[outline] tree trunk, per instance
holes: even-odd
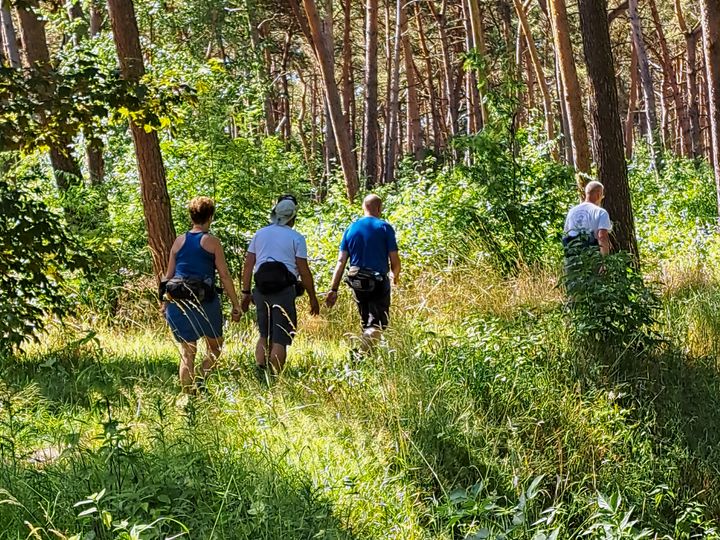
[[[439,122],[440,114],[437,109],[437,96],[435,91],[434,78],[433,76],[434,72],[431,55],[429,50],[422,20],[422,15],[419,4],[415,4],[416,19],[418,27],[418,34],[421,47],[426,66],[426,76],[423,80],[427,88],[432,128],[433,130],[433,148],[436,154],[440,153],[442,146]]]
[[[543,67],[534,42],[524,8],[520,0],[514,0],[514,5],[528,46],[528,50],[542,96],[543,100],[543,106],[545,117],[545,126],[547,137],[553,148],[552,153],[553,159],[558,159],[556,146],[554,141],[555,137],[555,126],[554,115],[552,105],[552,98],[545,77]]]
[[[401,12],[401,28],[403,53],[407,86],[407,150],[416,160],[421,161],[423,158],[423,144],[417,90],[417,81],[415,75],[415,71],[412,46],[408,26],[408,7],[402,5]]]
[[[365,39],[366,43],[365,66],[365,88],[363,154],[363,164],[362,169],[366,184],[369,189],[377,184],[378,176],[377,150],[378,144],[378,0],[366,0],[366,18]]]
[[[18,69],[21,65],[19,52],[17,44],[17,39],[11,14],[9,0],[2,0],[0,7],[0,20],[2,24],[2,37],[3,47],[10,66]]]
[[[705,55],[706,73],[706,85],[709,104],[709,115],[711,132],[710,136],[714,170],[718,201],[718,208],[720,214],[720,0],[700,0],[702,30],[703,34],[703,46]]]
[[[465,69],[465,97],[467,113],[467,133],[470,135],[478,132],[483,124],[480,111],[480,103],[477,80],[476,70],[472,69]],[[472,52],[474,48],[473,36],[469,10],[466,0],[463,4],[463,20],[465,32],[465,49],[468,54]]]
[[[482,15],[479,7],[478,0],[467,0],[472,36],[472,41],[473,45],[481,59],[485,60],[486,50],[484,32],[482,21]],[[487,112],[483,100],[483,91],[486,81],[485,67],[476,69],[477,82],[480,88],[476,87],[479,99],[478,104],[482,126],[488,123]],[[481,126],[477,126],[479,130]]]
[[[325,86],[330,119],[332,123],[337,147],[339,151],[340,159],[346,184],[346,192],[349,199],[354,201],[359,189],[355,160],[349,134],[349,128],[343,114],[340,96],[334,76],[332,53],[328,45],[328,41],[321,29],[321,21],[314,0],[303,0],[308,23],[313,40],[316,46],[317,58]]]
[[[402,38],[402,26],[403,0],[396,0],[395,34],[391,70],[391,78],[390,97],[388,105],[388,124],[386,129],[385,146],[385,155],[386,153],[384,182],[387,184],[394,182],[394,177],[396,162],[396,152],[398,137],[399,125],[399,79],[400,57],[400,49]]]
[[[634,221],[629,189],[627,168],[623,152],[622,133],[620,122],[617,88],[607,16],[607,0],[579,0],[579,11],[584,52],[593,100],[593,120],[598,134],[594,139],[599,181],[605,185],[605,205],[614,223],[613,232],[614,248],[630,252],[638,260],[639,256],[636,242]]]
[[[103,21],[103,4],[98,0],[92,0],[90,7],[90,35],[94,37],[95,36],[99,35],[102,29]]]
[[[445,19],[447,6],[447,0],[444,0],[440,13],[434,4],[434,0],[428,0],[428,4],[437,24],[440,38],[442,53],[446,99],[449,125],[450,133],[453,138],[458,134],[458,107],[454,85],[453,66],[451,59],[450,44],[446,28],[446,23]]]
[[[625,155],[628,160],[632,158],[633,152],[634,118],[637,106],[638,90],[639,83],[638,76],[638,63],[637,56],[634,45],[632,45],[631,57],[629,89],[628,104],[627,115],[626,115],[624,136],[625,138]]]
[[[683,156],[687,157],[691,155],[691,146],[690,127],[687,108],[677,80],[677,75],[673,61],[667,42],[658,10],[656,5],[655,0],[649,0],[649,4],[651,9],[653,20],[660,47],[663,70],[663,77],[667,84],[667,89],[670,96],[675,107],[679,129],[681,151]]]
[[[170,201],[167,189],[165,173],[157,132],[153,131],[148,133],[143,126],[131,121],[130,126],[135,147],[140,177],[140,184],[149,244],[153,261],[153,271],[158,278],[162,275],[165,269],[175,237],[175,232],[171,212]],[[134,8],[132,0],[108,0],[108,4],[114,40],[119,61],[121,76],[128,81],[137,82],[141,79],[145,71]]]
[[[35,11],[38,7],[37,0],[33,0],[16,7],[21,28],[23,47],[28,65],[41,71],[50,70],[50,59],[45,32],[45,22],[40,19]],[[71,152],[71,138],[66,135],[60,135],[56,143],[50,146],[50,158],[56,181],[57,186],[60,191],[66,191],[70,186],[79,184],[82,178],[80,167]],[[49,88],[47,92],[54,93],[54,88]],[[42,122],[47,121],[43,117]]]
[[[686,71],[685,84],[687,88],[687,107],[690,133],[689,134],[691,150],[693,157],[698,158],[703,155],[702,146],[700,124],[699,111],[697,77],[697,61],[696,57],[697,37],[697,28],[694,30],[689,30],[684,17],[681,5],[680,0],[675,0],[675,13],[678,20],[678,25],[685,38],[686,44]]]
[[[638,11],[638,0],[629,0],[628,5],[628,9],[632,31],[632,37],[638,59],[638,64],[645,109],[647,125],[647,140],[652,153],[653,165],[657,171],[661,167],[660,158],[661,145],[659,143],[659,139],[657,115],[657,108],[655,99],[654,88],[651,71],[642,31],[641,23]]]
[[[562,84],[562,99],[565,104],[571,149],[573,158],[572,162],[576,170],[583,173],[589,173],[591,164],[590,154],[587,131],[582,103],[582,94],[577,74],[570,36],[565,0],[549,0],[549,7],[551,15],[553,38]]]
[[[343,93],[343,108],[345,112],[346,120],[350,130],[350,139],[355,142],[355,131],[354,127],[355,123],[354,106],[355,99],[354,92],[352,53],[351,26],[351,0],[344,0],[343,7],[344,18],[343,33],[343,62],[342,71]]]

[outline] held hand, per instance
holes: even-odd
[[[327,296],[325,301],[326,307],[331,308],[336,304],[338,296],[338,292],[334,291],[330,291]]]
[[[314,316],[315,316],[319,315],[320,311],[320,307],[317,298],[314,296],[310,298],[310,314]]]
[[[248,312],[250,305],[252,299],[250,294],[243,294],[240,307],[242,313]]]
[[[239,322],[242,313],[243,313],[242,309],[240,305],[235,305],[232,310],[231,313],[231,320],[234,322]]]

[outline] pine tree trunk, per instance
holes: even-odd
[[[545,77],[544,70],[532,36],[524,8],[520,0],[514,0],[514,4],[523,32],[525,36],[529,54],[532,63],[543,100],[543,106],[545,118],[545,128],[547,136],[553,147],[552,154],[554,159],[558,159],[556,146],[554,142],[555,136],[555,123],[552,105],[552,98]]]
[[[484,61],[486,52],[484,32],[482,21],[482,15],[479,7],[478,0],[467,0],[472,34],[472,42],[473,46]],[[480,122],[483,126],[487,124],[487,112],[484,103],[483,96],[483,92],[479,90],[476,83],[476,91],[478,95],[478,106],[480,117]],[[484,88],[486,79],[485,68],[480,68],[476,70],[477,82],[480,88]],[[476,127],[480,129],[480,124]]]
[[[648,144],[651,150],[655,169],[659,170],[661,166],[660,159],[661,148],[658,131],[657,110],[652,75],[642,30],[638,9],[638,0],[628,0],[628,9],[632,31],[632,37],[638,59],[638,63],[640,79],[644,102],[647,125],[647,135]]]
[[[354,90],[353,71],[352,52],[351,29],[351,0],[344,0],[343,5],[344,22],[343,27],[343,54],[342,78],[343,86],[343,108],[350,131],[351,140],[355,142],[354,115]]]
[[[103,19],[103,4],[98,0],[92,0],[90,7],[90,35],[94,37],[99,35],[102,29]]]
[[[17,38],[10,10],[9,0],[2,0],[0,7],[0,21],[2,24],[2,37],[3,47],[10,66],[14,68],[19,68],[21,64],[19,52],[17,44]]]
[[[314,0],[302,0],[305,10],[310,31],[316,48],[317,58],[324,83],[327,97],[328,111],[332,124],[346,185],[346,192],[349,200],[354,200],[358,192],[359,187],[354,155],[347,123],[343,114],[339,91],[334,76],[332,57],[332,51],[329,47],[328,39],[322,31],[320,18]]]
[[[591,164],[590,154],[587,131],[582,103],[582,94],[578,78],[572,47],[565,0],[549,0],[549,6],[552,24],[553,40],[562,83],[562,99],[566,108],[570,142],[573,157],[572,162],[576,170],[583,173],[589,173]]]
[[[663,76],[665,81],[676,112],[679,129],[681,151],[683,156],[690,156],[691,152],[690,127],[687,108],[677,80],[677,75],[673,61],[667,42],[658,10],[656,5],[655,0],[649,0],[651,11],[660,49],[663,68]]]
[[[407,147],[408,153],[418,161],[423,160],[423,145],[417,89],[417,82],[415,74],[415,70],[412,47],[408,25],[408,16],[407,11],[408,7],[403,6],[401,10],[401,26],[403,53],[406,79],[407,85]]]
[[[639,91],[638,64],[637,56],[634,45],[632,45],[631,57],[629,89],[628,104],[627,115],[626,115],[624,136],[625,138],[625,155],[628,160],[632,158],[633,152],[634,130],[634,119],[637,106],[637,100]]]
[[[615,71],[608,25],[606,0],[579,0],[579,11],[584,52],[593,100],[593,120],[597,133],[594,142],[599,179],[605,186],[605,207],[614,223],[613,232],[613,240],[614,248],[632,253],[636,260],[639,258],[636,241],[634,221],[629,189],[627,168],[624,156]]]
[[[388,184],[393,182],[396,165],[396,149],[398,145],[399,119],[399,79],[400,57],[400,49],[402,38],[402,26],[403,0],[396,0],[395,34],[391,68],[391,76],[390,97],[388,105],[388,123],[385,140],[385,169],[384,182]]]
[[[422,14],[419,4],[415,4],[415,11],[418,30],[418,35],[426,67],[426,75],[423,79],[424,84],[427,89],[432,128],[433,132],[433,148],[435,153],[439,154],[442,148],[442,142],[439,123],[440,115],[437,108],[437,96],[434,83],[434,72],[432,60],[429,50],[422,20]]]
[[[165,269],[175,237],[175,232],[171,212],[170,201],[167,189],[165,173],[157,132],[153,131],[148,133],[143,126],[131,121],[130,126],[135,148],[140,177],[140,185],[149,244],[153,261],[153,271],[158,278],[162,275]],[[108,0],[108,4],[113,34],[120,67],[121,76],[128,81],[137,82],[141,79],[145,71],[134,8],[132,0]]]
[[[363,156],[363,165],[362,169],[366,184],[369,189],[377,184],[378,176],[377,150],[378,144],[378,0],[366,0],[366,17],[365,40],[366,44],[365,65],[365,86]]]
[[[709,114],[711,131],[710,136],[717,193],[719,214],[720,212],[720,0],[700,0],[702,30],[703,34],[703,44],[706,68],[706,84],[709,106]]]
[[[28,65],[41,71],[50,70],[50,60],[45,31],[45,22],[40,19],[35,11],[38,7],[37,0],[32,0],[16,7],[17,14],[20,22],[23,47]],[[66,135],[60,135],[55,143],[50,146],[50,158],[57,186],[60,191],[65,191],[73,185],[81,183],[82,178],[79,164],[71,153],[71,138]],[[55,92],[53,88],[48,88],[49,93]],[[40,121],[45,122],[45,117]]]
[[[451,58],[450,45],[449,39],[447,34],[445,17],[447,6],[447,0],[444,0],[440,13],[434,4],[434,0],[428,0],[428,4],[437,24],[440,37],[444,74],[444,78],[448,118],[450,134],[453,138],[459,134],[458,117],[458,107],[454,85],[453,66]]]

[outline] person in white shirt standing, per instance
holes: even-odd
[[[268,361],[274,373],[279,375],[285,364],[288,346],[292,343],[297,327],[296,296],[306,289],[310,302],[311,315],[319,315],[319,305],[316,295],[313,278],[307,262],[307,247],[305,237],[293,229],[297,213],[297,201],[292,195],[285,195],[280,198],[270,214],[271,224],[257,231],[249,245],[243,268],[241,309],[247,311],[251,301],[256,305],[259,334],[255,352],[257,368],[266,369]],[[251,291],[253,272],[255,279],[255,288]]]
[[[601,255],[608,255],[610,251],[610,245],[609,234],[613,228],[608,212],[600,206],[604,196],[604,187],[600,182],[592,181],[585,186],[585,201],[570,209],[565,221],[563,241],[566,250],[570,247],[599,247]]]

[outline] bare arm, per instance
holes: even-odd
[[[252,273],[256,262],[256,255],[253,253],[247,252],[244,260],[242,276],[242,295],[241,308],[243,312],[248,310],[251,299],[250,289],[251,290]]]
[[[176,266],[176,259],[177,253],[184,243],[185,238],[184,235],[177,238],[172,245],[170,253],[166,272],[163,280],[168,280],[174,277]]]
[[[610,253],[610,242],[609,237],[608,230],[604,229],[599,229],[597,233],[597,238],[600,249],[601,255],[605,256]]]
[[[222,246],[217,238],[213,237],[209,239],[211,248],[215,256],[215,265],[221,282],[224,288],[227,293],[233,307],[232,311],[234,321],[240,314],[240,305],[234,285],[233,281],[230,275]]]
[[[389,253],[391,272],[393,279],[393,283],[397,286],[401,269],[401,264],[399,254],[396,250]]]
[[[296,262],[302,283],[308,293],[311,309],[311,314],[315,315],[319,314],[319,305],[316,294],[313,278],[306,259],[296,257]]]
[[[349,253],[346,251],[341,251],[338,260],[336,267],[334,271],[331,283],[331,289],[326,299],[326,305],[329,307],[333,307],[337,301],[339,285],[349,257]]]

